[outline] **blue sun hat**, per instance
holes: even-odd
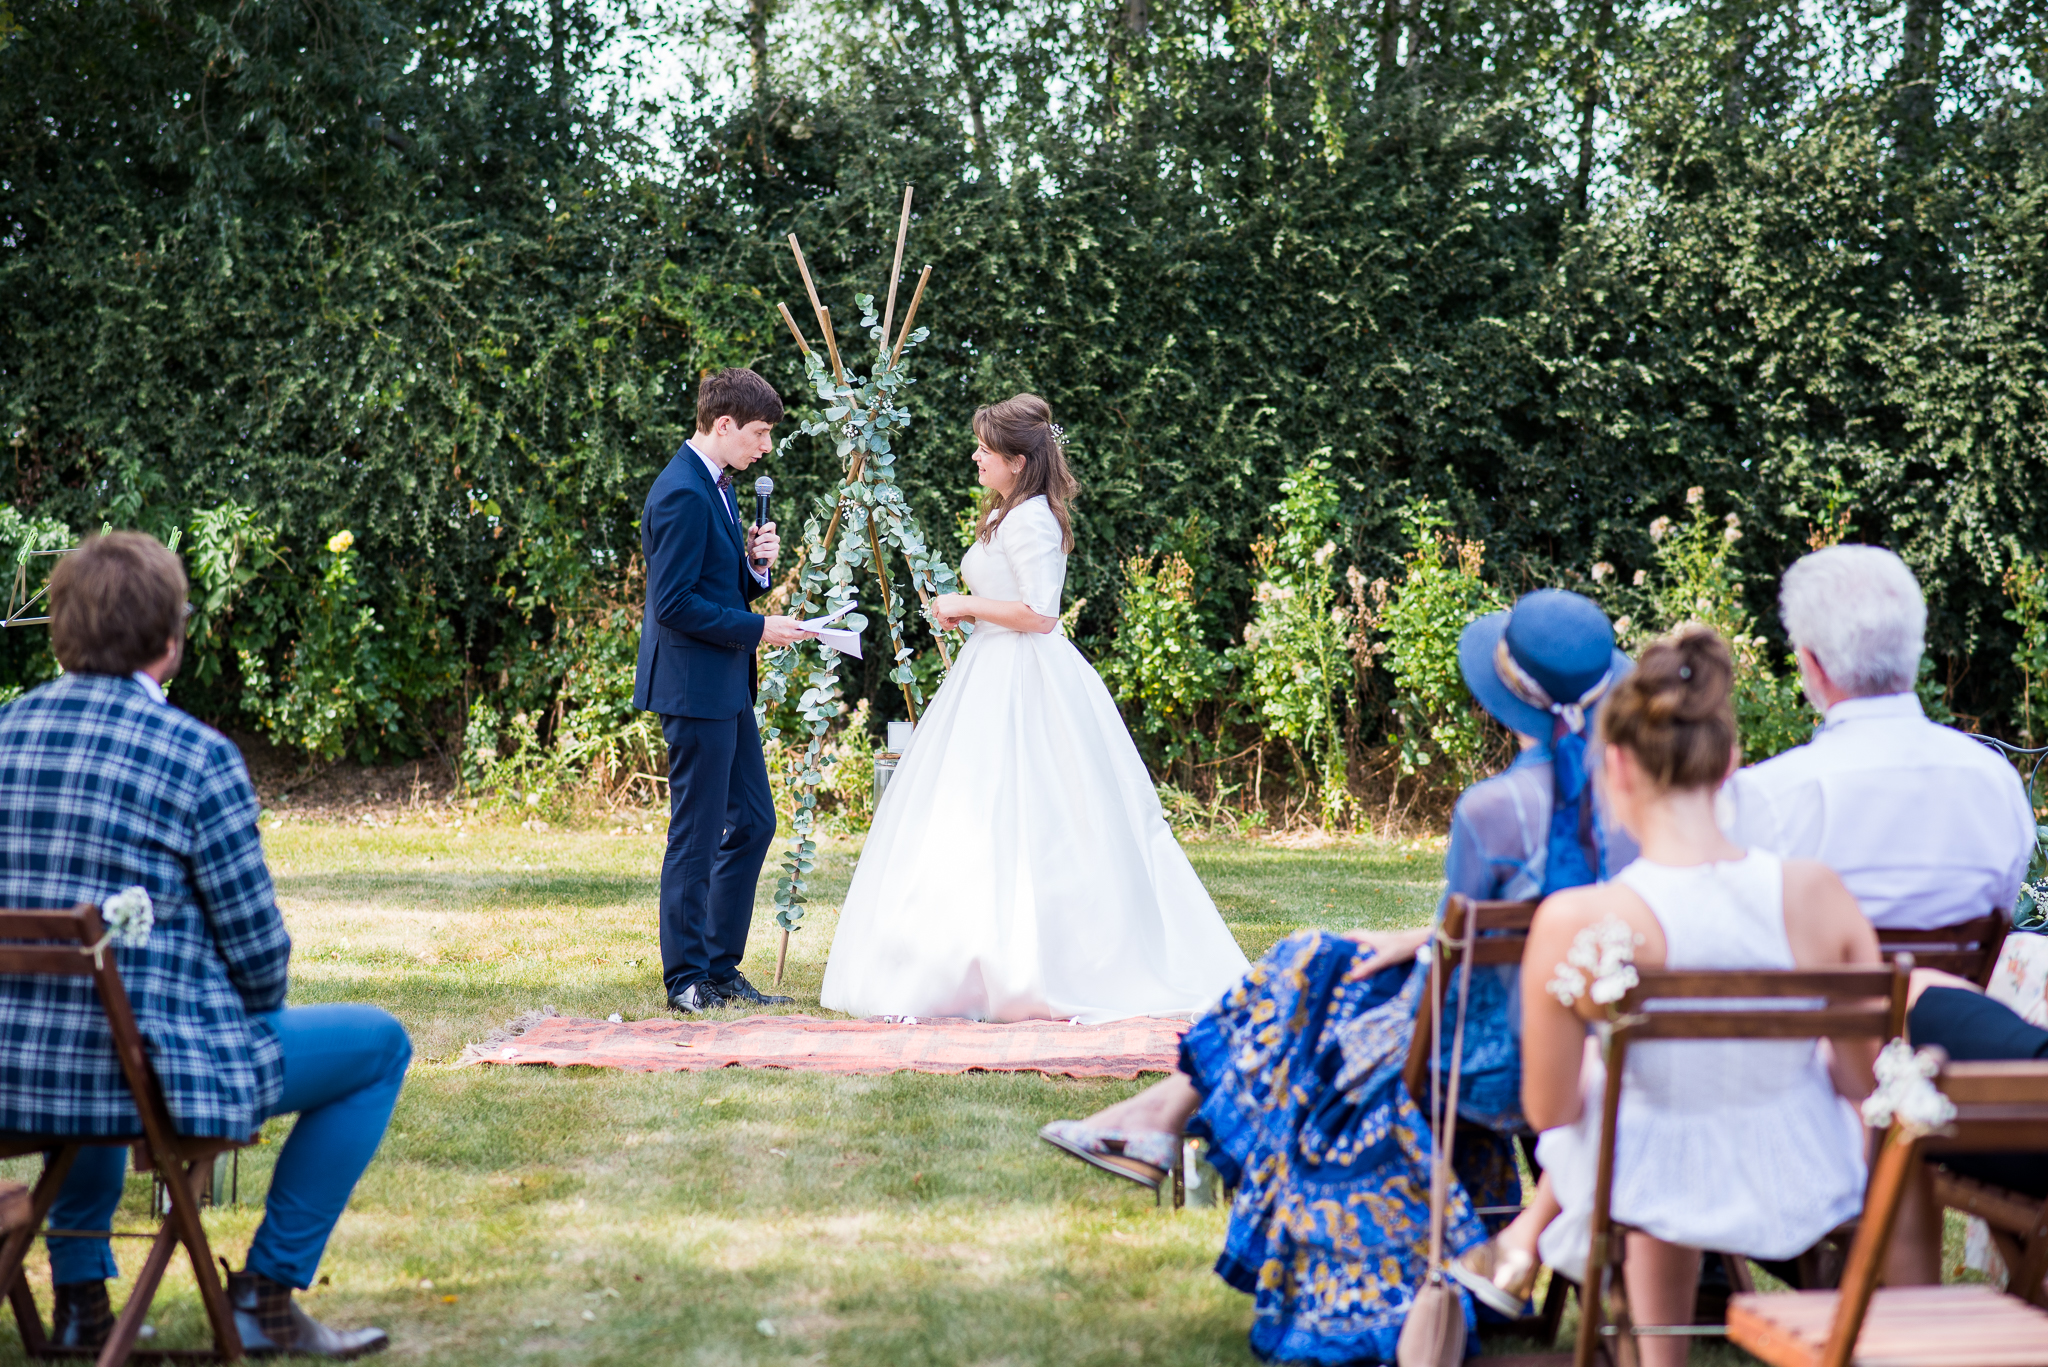
[[[1549,744],[1553,757],[1554,796],[1542,893],[1596,882],[1605,876],[1605,846],[1592,812],[1587,751],[1596,705],[1632,667],[1630,660],[1615,647],[1613,628],[1605,613],[1587,597],[1564,590],[1543,589],[1524,596],[1511,609],[1472,621],[1461,633],[1458,650],[1461,673],[1476,702],[1505,726]]]

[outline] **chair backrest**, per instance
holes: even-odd
[[[1646,1039],[1780,1039],[1824,1036],[1887,1039],[1903,1033],[1913,956],[1904,952],[1882,966],[1779,970],[1641,970],[1638,983],[1619,1003],[1619,1018],[1613,1026],[1611,1052]],[[1768,999],[1785,1003],[1774,1008],[1758,1008],[1751,1004]]]
[[[1611,1212],[1617,1123],[1629,1046],[1651,1040],[1855,1038],[1888,1039],[1903,1032],[1913,958],[1904,953],[1883,967],[1775,970],[1638,970],[1639,983],[1623,997],[1606,1032],[1604,1089],[1578,1361],[1589,1363],[1600,1332],[1600,1310],[1619,1244],[1614,1238]],[[1760,1006],[1766,1000],[1783,1005]]]
[[[122,1072],[135,1102],[146,1138],[156,1153],[168,1155],[177,1152],[168,1109],[161,1088],[151,1066],[111,948],[97,955],[91,951],[105,935],[98,907],[82,903],[69,910],[0,910],[0,975],[35,977],[87,977],[93,980]]]
[[[1867,1189],[1865,1209],[1846,1262],[1835,1319],[1821,1360],[1825,1367],[1848,1367],[1865,1318],[1913,1165],[1929,1153],[1986,1152],[2048,1152],[2048,1061],[1946,1063],[1934,1083],[1957,1107],[1954,1122],[1935,1133],[1919,1134],[1897,1122],[1887,1131]]]
[[[1474,966],[1520,964],[1539,901],[1481,901],[1455,893],[1447,901],[1438,948],[1443,957],[1444,970],[1437,991],[1445,992],[1453,971],[1462,961],[1462,944],[1469,918],[1474,933],[1473,962]],[[1404,1069],[1404,1084],[1419,1106],[1427,1107],[1430,1059],[1434,1044],[1428,988],[1420,1001],[1409,1056]]]
[[[1995,909],[1987,915],[1951,926],[1928,930],[1877,929],[1881,953],[1889,960],[1900,953],[1910,953],[1917,967],[1938,969],[1975,982],[1980,987],[1988,986],[2011,922],[2006,912]]]

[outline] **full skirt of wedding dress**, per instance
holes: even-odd
[[[1192,1015],[1212,1005],[1249,966],[1166,823],[1151,780],[1103,683],[1062,634],[1026,634],[981,624],[923,717],[877,812],[844,905],[823,983],[822,1006],[860,1016],[965,1017],[984,1020],[1067,1019],[1095,1022],[1144,1015]]]

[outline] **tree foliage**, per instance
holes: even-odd
[[[178,684],[185,705],[332,754],[340,734],[312,727],[310,672],[352,696],[333,724],[361,754],[452,744],[479,696],[553,734],[576,697],[617,709],[615,660],[596,689],[577,662],[630,636],[639,500],[687,429],[693,378],[710,365],[754,364],[793,399],[807,386],[772,305],[802,298],[782,237],[799,231],[822,290],[836,298],[884,290],[902,184],[919,187],[909,265],[932,264],[916,426],[893,449],[921,525],[949,525],[969,494],[972,409],[1027,388],[1051,399],[1084,487],[1069,583],[1083,641],[1108,641],[1131,556],[1158,557],[1193,516],[1214,546],[1200,647],[1221,653],[1248,622],[1277,485],[1311,451],[1327,452],[1337,564],[1396,581],[1405,573],[1402,509],[1426,500],[1486,556],[1499,595],[1656,566],[1648,527],[1703,485],[1741,516],[1739,591],[1776,661],[1775,576],[1820,530],[1897,547],[1928,586],[1937,674],[1961,712],[2016,725],[2023,691],[2001,587],[2021,552],[2043,542],[2048,410],[2048,146],[2040,93],[2048,24],[2032,0],[1972,11],[1907,0],[1818,26],[1785,0],[1670,6],[1567,0],[1536,8],[1430,0],[1339,7],[1324,0],[1135,0],[1076,8],[1023,0],[830,0],[802,11],[664,12],[563,0],[22,0],[0,26],[0,414],[12,453],[0,497],[24,526],[137,525],[166,535],[233,504],[265,532],[205,606],[231,649]],[[772,465],[787,508],[806,508],[839,477],[830,442],[791,434]],[[8,681],[33,683],[51,668],[33,632],[0,638]],[[655,33],[689,72],[664,90],[633,62]],[[880,722],[893,709],[884,661],[847,680]],[[343,530],[356,548],[344,585],[324,549]]]

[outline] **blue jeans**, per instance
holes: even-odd
[[[278,1282],[302,1289],[310,1287],[329,1236],[388,1127],[411,1055],[411,1044],[400,1022],[380,1008],[352,1003],[289,1008],[263,1016],[281,1043],[284,1071],[282,1094],[271,1115],[299,1113],[275,1166],[263,1220],[252,1243],[245,1267]],[[121,1198],[127,1159],[126,1146],[93,1146],[80,1151],[49,1213],[51,1229],[108,1229]],[[115,1277],[118,1272],[107,1239],[50,1239],[52,1282],[58,1285]]]

